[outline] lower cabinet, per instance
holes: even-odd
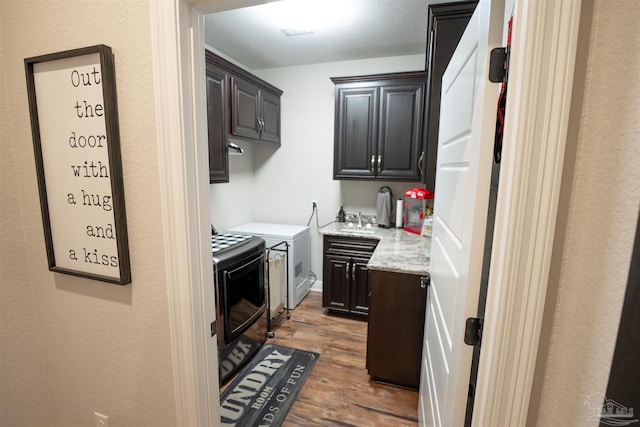
[[[373,379],[416,389],[419,388],[426,304],[426,292],[428,277],[408,274],[379,271],[369,271],[371,289],[368,322],[367,353],[366,363],[369,374]]]
[[[367,318],[369,310],[369,294],[370,290],[367,264],[377,244],[377,240],[330,236],[324,236],[323,286],[323,304],[330,312],[354,315]]]

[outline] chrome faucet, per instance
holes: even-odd
[[[360,211],[359,210],[357,217],[357,226],[361,228],[363,226],[362,221],[362,216]]]

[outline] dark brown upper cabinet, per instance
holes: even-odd
[[[206,66],[207,110],[210,184],[229,182],[228,142],[230,137],[280,145],[280,98],[282,91],[210,51],[205,50]]]
[[[214,66],[207,61],[206,73],[207,107],[208,139],[210,183],[220,183],[229,182],[229,173],[228,148],[227,141],[228,137],[227,114],[226,101],[228,97],[228,85],[225,72]]]
[[[441,88],[442,76],[477,5],[477,1],[467,1],[463,2],[433,5],[429,7],[428,26],[428,37],[426,61],[427,78],[426,95],[424,114],[424,154],[422,158],[422,168],[424,172],[422,181],[427,189],[434,190],[437,154],[439,123]]]
[[[207,108],[210,173],[210,182],[229,182],[228,157],[228,141],[229,137],[280,145],[280,131],[281,127],[280,98],[283,92],[279,89],[210,51],[205,50],[207,85]]]
[[[426,81],[426,72],[406,72],[404,73],[382,74],[362,76],[339,77],[331,78],[336,86],[334,152],[334,179],[370,179],[416,181],[421,180],[419,162],[423,140],[422,129],[424,97]]]
[[[232,89],[232,96],[231,103],[232,111],[231,134],[237,137],[246,138],[261,142],[280,144],[280,98],[282,91],[271,86],[267,87],[264,83],[260,85],[239,77],[232,77],[231,81]]]

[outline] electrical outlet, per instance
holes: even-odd
[[[312,204],[312,208],[317,208],[318,204],[318,203],[317,199],[313,199],[311,200]]]
[[[94,412],[94,416],[95,424],[96,427],[109,427],[108,416],[102,414],[97,412]]]

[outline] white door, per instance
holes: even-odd
[[[466,317],[476,317],[482,264],[492,161],[499,84],[488,82],[489,50],[500,45],[502,37],[504,2],[481,0],[478,5],[443,76],[434,211],[434,218],[431,257],[431,282],[428,291],[420,391],[419,418],[420,426],[462,426],[464,422],[473,348],[463,343]]]

